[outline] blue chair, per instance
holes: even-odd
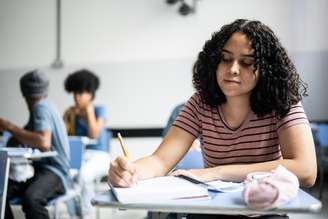
[[[323,147],[327,148],[328,146],[328,124],[319,124],[318,127],[318,132],[317,134],[319,142],[321,147]]]
[[[317,140],[317,147],[316,145],[317,152],[319,171],[319,199],[322,200],[322,198],[324,190],[324,185],[325,169],[328,165],[328,153],[327,155],[328,149],[328,124],[318,124],[315,131],[314,135],[315,143]]]
[[[0,219],[4,219],[5,211],[6,200],[7,188],[9,173],[9,167],[10,161],[6,151],[0,151]]]
[[[82,164],[84,148],[85,148],[85,143],[86,141],[85,137],[75,136],[71,136],[69,137],[70,155],[70,172],[72,179],[76,182],[77,182],[80,169]]]
[[[204,164],[202,154],[203,153],[199,150],[190,149],[185,155],[179,162],[176,166],[175,168],[178,169],[199,169],[204,168]]]
[[[73,169],[79,170],[81,166],[84,147],[82,142],[81,138],[77,137],[71,137],[69,138],[70,152],[70,168]]]
[[[81,205],[80,192],[79,186],[74,183],[72,188],[64,188],[66,189],[65,193],[53,199],[50,199],[46,205],[54,207],[53,212],[53,219],[59,219],[59,204],[65,202],[66,202],[70,215],[75,214],[80,217],[82,214],[80,206]],[[69,153],[70,159],[70,175],[74,181],[74,177],[78,176],[82,161],[84,146],[84,141],[83,137],[77,137],[69,137],[70,155]],[[10,200],[10,205],[21,205],[21,197],[15,197]],[[78,203],[74,202],[77,201]]]
[[[200,150],[189,149],[189,150],[185,155],[178,163],[175,168],[176,169],[197,169],[204,168],[204,164],[202,154]],[[184,103],[183,103],[176,106],[171,113],[166,125],[163,130],[162,133],[162,137],[165,137],[167,133],[176,119],[184,105]]]
[[[69,147],[70,151],[69,155],[70,159],[69,161],[70,169],[70,176],[74,183],[72,188],[67,188],[64,194],[53,199],[48,201],[48,206],[54,206],[54,210],[53,217],[55,219],[59,218],[58,205],[59,203],[66,202],[69,211],[71,215],[75,214],[78,216],[82,216],[81,207],[80,190],[78,185],[78,177],[82,163],[83,158],[84,144],[85,138],[77,136],[72,136],[74,137],[69,137]],[[72,202],[75,198],[78,203]]]
[[[113,132],[111,130],[107,129],[107,137],[108,147],[108,151],[110,154],[112,149],[111,146],[111,142],[113,138]]]
[[[6,145],[8,141],[11,136],[11,133],[6,131],[3,131],[2,134],[0,142],[0,147],[2,147],[6,146]]]

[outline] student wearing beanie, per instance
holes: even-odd
[[[37,161],[33,161],[34,175],[25,181],[17,181],[10,179],[8,185],[8,191],[5,214],[5,219],[13,219],[13,214],[10,207],[9,200],[14,197],[21,197],[22,201],[22,208],[27,219],[45,219],[50,217],[46,208],[47,200],[55,197],[65,192],[65,188],[69,166],[68,157],[69,148],[68,147],[68,140],[64,124],[59,113],[51,102],[47,98],[49,87],[49,81],[44,73],[34,70],[23,75],[20,80],[20,87],[22,94],[26,101],[29,112],[29,120],[23,129],[19,127],[7,120],[0,118],[0,131],[9,131],[13,137],[8,141],[8,145],[12,146],[23,145],[43,151],[57,151],[58,155],[54,157],[44,158]]]

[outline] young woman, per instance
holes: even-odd
[[[108,162],[109,162],[108,145],[108,139],[109,141],[108,133],[105,126],[106,116],[105,108],[101,106],[96,106],[92,103],[100,83],[98,77],[93,73],[87,70],[83,69],[70,74],[65,81],[65,88],[67,92],[73,92],[75,105],[69,108],[64,115],[64,119],[66,126],[69,135],[84,136],[97,140],[96,144],[87,145],[86,149],[84,152],[82,166],[80,172],[80,182],[82,186],[82,210],[85,219],[92,213],[91,199],[94,195],[94,180],[103,176],[106,175]]]
[[[205,182],[219,179],[229,181],[243,181],[248,173],[256,171],[269,171],[274,169],[280,164],[284,166],[297,176],[302,186],[310,187],[315,183],[316,175],[316,160],[313,140],[309,123],[300,101],[306,93],[306,87],[297,74],[295,67],[277,38],[270,28],[258,21],[239,19],[229,24],[225,25],[206,42],[193,68],[193,82],[196,92],[185,105],[172,127],[156,151],[151,155],[140,159],[132,163],[123,157],[119,157],[112,161],[108,173],[110,182],[116,186],[128,187],[139,180],[168,174],[175,165],[186,153],[194,140],[199,137],[206,169],[177,170],[171,174],[175,175],[184,174]]]

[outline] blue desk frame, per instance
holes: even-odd
[[[247,208],[242,198],[242,192],[228,193],[214,193],[210,192],[211,199],[203,200],[175,200],[163,202],[153,202],[149,199],[149,203],[142,203],[124,204],[119,202],[115,199],[110,191],[98,194],[96,196],[91,202],[95,207],[106,207],[122,209],[138,209],[147,210],[153,212],[152,218],[164,218],[163,215],[167,215],[167,213],[187,213],[210,214],[261,214],[284,213],[312,213],[319,212],[322,206],[321,202],[302,190],[299,190],[298,196],[288,203],[276,209],[268,211],[260,211]]]

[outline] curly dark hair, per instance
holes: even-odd
[[[96,90],[98,89],[100,85],[100,81],[98,77],[92,72],[86,69],[82,69],[69,74],[64,83],[65,89],[68,92],[79,93],[88,92],[92,94],[92,99],[93,97],[94,99]]]
[[[206,42],[193,67],[193,85],[196,90],[201,96],[205,103],[213,107],[216,107],[226,102],[226,97],[218,85],[216,78],[217,67],[221,60],[221,53],[224,46],[234,32],[240,32],[245,34],[250,41],[254,52],[255,67],[254,72],[258,69],[259,75],[257,84],[253,90],[250,98],[251,108],[257,116],[262,117],[267,114],[274,113],[281,118],[285,116],[289,111],[292,105],[300,101],[303,96],[307,96],[307,86],[300,78],[293,63],[277,37],[270,28],[259,21],[242,19],[238,19],[233,22],[224,26],[217,32],[213,33],[211,39]]]

